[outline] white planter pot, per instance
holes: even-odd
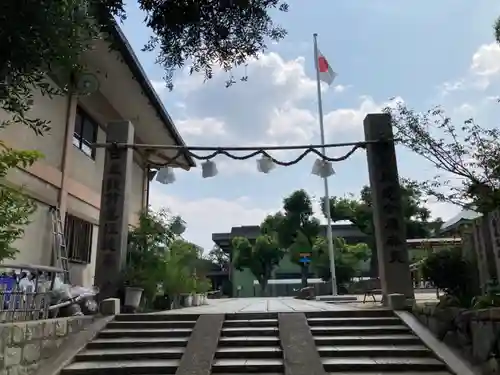
[[[184,300],[184,303],[185,307],[191,307],[193,304],[193,296],[191,295],[187,295]]]
[[[194,294],[193,297],[193,306],[199,306],[200,304],[200,294]]]
[[[208,304],[207,300],[207,296],[205,293],[202,297],[203,303],[201,304],[206,305]]]
[[[133,307],[135,308],[139,307],[140,304],[143,291],[143,288],[133,287],[126,287],[125,290],[125,306]]]

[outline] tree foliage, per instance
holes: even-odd
[[[21,188],[10,186],[4,181],[0,188],[0,262],[5,259],[13,259],[19,251],[13,246],[15,241],[23,237],[25,228],[31,221],[30,216],[36,211],[37,205],[30,197],[23,193]],[[26,168],[32,165],[35,161],[41,157],[40,153],[36,151],[21,151],[10,148],[0,141],[0,179],[4,180],[7,175],[8,171],[14,168]]]
[[[100,23],[89,16],[98,1],[78,0],[55,1],[49,0],[31,0],[25,1],[7,0],[0,3],[0,51],[0,107],[10,113],[13,117],[0,125],[19,123],[29,126],[39,134],[43,134],[49,127],[49,122],[44,119],[30,118],[28,114],[35,91],[39,90],[43,95],[53,95],[62,94],[69,83],[70,72],[78,68],[82,52],[89,49],[90,45],[95,38],[99,37]],[[50,72],[58,72],[62,75],[61,87],[57,87],[49,83],[46,75]]]
[[[90,48],[96,38],[108,38],[112,46],[116,45],[109,32],[115,23],[115,18],[125,19],[124,0],[67,0],[63,1],[43,0],[5,0],[0,3],[0,84],[0,106],[13,116],[9,123],[23,123],[41,134],[49,128],[49,122],[44,119],[30,118],[28,114],[35,90],[47,95],[63,94],[71,84],[73,74],[83,69],[81,55]],[[220,66],[226,71],[243,64],[267,48],[266,40],[278,41],[286,35],[285,31],[271,21],[270,12],[274,10],[287,11],[289,6],[281,0],[137,0],[138,5],[145,13],[145,23],[151,30],[153,34],[145,49],[157,52],[157,61],[165,68],[165,83],[172,89],[174,70],[189,64],[191,72],[202,72],[207,80],[212,77],[214,66]],[[57,78],[57,88],[47,80],[48,72]],[[227,84],[234,83],[232,77]]]
[[[444,249],[440,251],[431,253],[423,262],[422,266],[422,273],[425,280],[429,280],[438,288],[442,290],[447,294],[457,299],[461,305],[466,305],[470,304],[473,295],[472,290],[473,283],[470,277],[472,265],[465,259],[461,256],[461,249]]]
[[[196,249],[189,251],[185,251],[187,246],[182,246],[182,242],[179,242],[179,238],[172,229],[178,221],[178,217],[172,217],[167,210],[163,209],[157,211],[145,210],[140,213],[137,225],[131,228],[128,235],[128,242],[127,263],[124,272],[125,284],[131,286],[144,288],[144,296],[147,303],[152,302],[157,292],[158,285],[165,277],[166,262],[170,255],[183,267],[187,269],[189,265],[196,253]]]
[[[234,267],[239,270],[249,269],[257,280],[264,295],[265,294],[268,281],[272,275],[272,272],[279,264],[284,255],[284,251],[280,247],[278,242],[271,235],[259,235],[253,245],[247,238],[241,237],[235,237],[232,241],[232,247],[234,251]]]
[[[299,262],[300,257],[300,253],[311,253],[316,239],[320,234],[320,225],[319,220],[315,218],[311,199],[305,190],[297,190],[283,200],[283,210],[267,217],[261,225],[261,229],[264,233],[275,235],[281,248],[288,251],[291,261],[300,265],[302,269],[302,282],[303,286],[307,286],[307,265]]]
[[[494,30],[495,40],[498,42],[496,43],[500,43],[500,16],[495,22],[494,26]]]
[[[275,9],[285,12],[289,9],[287,3],[281,0],[171,0],[167,1],[139,0],[140,7],[147,13],[146,24],[155,33],[146,46],[147,50],[159,50],[158,61],[165,69],[166,73],[165,78],[168,85],[172,88],[172,74],[175,69],[182,67],[189,61],[190,65],[190,72],[203,72],[206,80],[212,78],[214,64],[218,64],[226,71],[243,64],[250,58],[258,57],[258,54],[267,49],[266,38],[275,41],[281,40],[286,34],[284,29],[274,24],[269,13]],[[234,79],[230,78],[226,85],[234,84]]]
[[[367,236],[366,242],[369,248],[372,249],[371,264],[370,268],[372,274],[376,274],[378,266],[376,248],[376,242],[374,233],[373,212],[373,207],[370,186],[364,186],[361,191],[359,198],[352,195],[347,197],[331,197],[329,202],[332,221],[348,221],[355,225],[359,230]],[[402,180],[401,186],[402,200],[404,218],[406,225],[406,237],[410,239],[413,238],[426,238],[431,236],[438,231],[442,223],[442,219],[431,220],[429,209],[424,206],[425,201],[425,197],[418,185],[410,181]],[[325,215],[324,201],[323,200],[322,209]]]
[[[358,276],[361,270],[361,265],[371,257],[371,250],[366,244],[362,243],[351,245],[347,244],[343,238],[334,238],[335,254],[335,272],[337,285],[340,286],[350,281],[353,277]],[[331,280],[331,271],[327,240],[322,237],[318,237],[313,247],[313,252],[312,265],[319,277],[326,281]]]
[[[227,253],[222,249],[218,246],[216,245],[209,251],[208,256],[207,258],[212,262],[219,267],[219,269],[223,271],[227,271],[229,268],[229,264],[230,260],[229,258],[229,254]]]
[[[452,203],[467,208],[472,208],[484,213],[500,206],[500,142],[500,129],[495,128],[491,129],[482,128],[471,119],[466,120],[463,124],[455,124],[442,108],[436,107],[420,114],[403,103],[397,102],[395,106],[386,108],[385,111],[391,114],[395,132],[395,136],[398,142],[425,159],[437,169],[438,173],[433,179],[420,182],[418,186],[425,194],[435,197],[440,201]]]

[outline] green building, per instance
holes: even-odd
[[[231,285],[232,293],[232,297],[253,297],[260,296],[260,288],[251,272],[248,270],[239,271],[232,267],[232,259],[231,242],[234,237],[246,237],[251,241],[256,239],[260,234],[260,230],[259,226],[241,226],[237,227],[233,227],[229,233],[216,233],[212,234],[212,239],[216,245],[230,255],[231,265],[227,275]],[[285,256],[275,270],[273,275],[269,283],[268,291],[271,296],[287,296],[294,295],[301,286],[301,269],[299,265],[291,262],[288,256]],[[343,237],[348,244],[353,244],[365,242],[366,237],[358,228],[351,224],[334,224],[332,227],[334,237]],[[309,274],[309,284],[315,286],[320,294],[326,294],[329,286],[324,283],[311,271]],[[322,226],[323,235],[326,236],[326,226]]]

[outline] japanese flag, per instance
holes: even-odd
[[[319,50],[317,50],[317,68],[319,72],[319,79],[329,85],[331,85],[335,79],[337,75],[333,70],[329,64],[327,60]]]

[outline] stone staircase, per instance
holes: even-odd
[[[412,331],[390,310],[357,310],[355,311],[339,311],[332,314],[318,313],[311,313],[307,315],[307,320],[323,365],[326,371],[331,373],[338,372],[350,373],[355,372],[364,372],[380,374],[386,373],[426,373],[434,375],[449,374],[446,365],[437,359],[432,351],[428,349]]]
[[[212,373],[215,374],[221,373],[225,374],[240,373],[257,373],[261,374],[270,373],[283,373],[284,369],[283,362],[283,355],[280,343],[278,322],[278,318],[277,314],[260,314],[235,314],[227,315],[223,325],[218,347],[215,356],[215,360],[212,366]]]
[[[178,366],[198,317],[197,315],[139,315],[119,315],[102,330],[94,340],[87,344],[86,349],[76,355],[72,364],[63,369],[62,374],[83,375],[101,374],[106,375],[141,374],[175,374]]]
[[[391,310],[354,310],[350,311],[331,311],[305,313],[308,328],[304,322],[306,333],[316,345],[317,352],[325,373],[358,374],[418,374],[441,375],[450,374],[448,369]],[[82,351],[76,355],[72,363],[62,370],[61,375],[90,375],[95,374],[112,375],[165,374],[183,374],[181,360],[198,319],[196,315],[179,314],[175,315],[119,315]],[[281,337],[294,332],[279,332],[281,317],[276,313],[226,314],[219,337],[214,338],[213,347],[208,343],[201,351],[210,351],[208,367],[212,374],[297,374],[285,368],[289,365]]]

